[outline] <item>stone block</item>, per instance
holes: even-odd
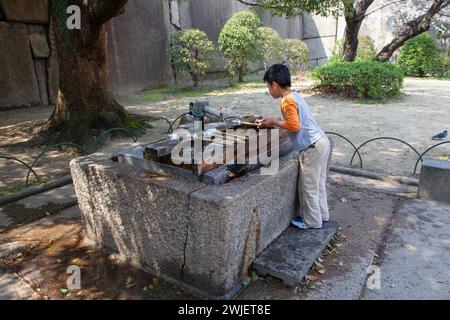
[[[203,177],[203,182],[209,185],[221,185],[227,182],[228,182],[230,171],[228,170],[224,167],[219,167],[204,174]]]
[[[241,280],[248,276],[248,269],[256,257],[285,230],[294,214],[297,191],[298,164],[297,155],[293,153],[281,158],[279,172],[270,176],[264,176],[257,170],[224,185],[210,186],[198,181],[196,177],[182,175],[161,166],[156,171],[148,160],[140,159],[137,153],[130,149],[119,157],[119,162],[113,162],[111,154],[95,154],[73,160],[71,166],[73,180],[88,238],[129,258],[133,264],[152,273],[181,282],[214,297],[222,297],[241,285]]]
[[[0,107],[19,106],[26,106],[39,105],[41,102],[39,88],[29,41],[26,25],[22,24],[9,23],[5,22],[0,22],[0,69],[2,73],[2,81],[0,81]]]
[[[248,276],[248,270],[255,258],[275,239],[286,229],[295,212],[295,207],[297,191],[298,161],[296,156],[288,155],[280,160],[280,169],[277,174],[270,176],[264,176],[257,170],[227,184],[219,186],[208,186],[197,191],[191,195],[190,206],[189,227],[186,248],[186,262],[183,274],[183,281],[194,284],[201,289],[218,296],[222,295],[229,290],[239,284],[241,280]]]
[[[47,76],[47,63],[46,59],[35,59],[34,62],[38,84],[40,96],[40,104],[43,105],[49,105],[48,87]]]
[[[151,88],[160,87],[169,83],[171,74],[170,61],[167,53],[168,43],[168,32],[165,23],[164,1],[129,0],[125,8],[125,13],[113,19],[107,24],[108,34],[108,47],[110,79],[110,84],[115,94],[123,95]]]
[[[36,23],[47,24],[49,21],[49,11],[48,0],[0,0],[0,5],[3,9],[3,13],[5,14],[6,20],[11,21],[29,23]]]
[[[303,38],[306,39],[326,37],[335,36],[337,31],[337,22],[335,18],[331,17],[326,17],[304,13],[303,16]]]
[[[320,38],[304,39],[304,41],[308,47],[309,51],[309,59],[313,66],[317,66],[323,63],[327,58],[331,56],[334,50],[335,46],[335,37],[322,37]]]
[[[45,59],[50,56],[50,49],[47,40],[47,36],[46,31],[44,26],[40,25],[28,25],[27,27],[29,35],[29,39],[32,51],[34,58],[40,58]]]
[[[437,201],[446,202],[450,203],[450,161],[429,159],[425,159],[422,165],[421,170],[419,182],[418,193],[418,198],[428,200],[432,200]]]
[[[300,230],[291,226],[259,256],[255,261],[253,266],[258,274],[262,276],[271,276],[280,279],[290,288],[295,288],[300,282],[320,255],[326,246],[337,231],[338,225],[336,222],[329,222],[324,224],[323,229],[318,229]]]

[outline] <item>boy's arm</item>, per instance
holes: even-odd
[[[280,127],[296,133],[300,130],[300,121],[298,113],[296,104],[294,99],[287,98],[283,103],[281,107],[282,111],[284,115],[284,119],[278,118],[267,118],[256,122],[259,124],[259,128],[267,128]]]

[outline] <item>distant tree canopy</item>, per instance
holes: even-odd
[[[236,13],[231,17],[220,32],[218,42],[219,49],[225,57],[227,69],[232,76],[238,74],[239,82],[243,82],[243,78],[248,70],[248,62],[257,61],[261,58],[261,52],[258,47],[259,35],[258,29],[262,24],[260,18],[254,13],[248,10],[244,10]]]
[[[261,27],[258,29],[259,35],[258,47],[261,51],[262,56],[265,70],[267,69],[267,65],[270,60],[275,60],[281,58],[282,46],[282,39],[276,30],[269,27]]]
[[[292,72],[298,72],[301,68],[303,66],[307,63],[309,51],[307,45],[302,41],[298,39],[285,39],[282,43],[282,56],[283,60],[287,62]]]
[[[434,76],[441,76],[446,74],[450,66],[449,59],[447,56],[440,54],[435,39],[427,33],[424,33],[416,37],[407,41],[400,51],[398,58],[398,62],[399,64],[408,76],[416,76],[421,77],[429,75]]]

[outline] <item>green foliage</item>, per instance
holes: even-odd
[[[205,76],[208,66],[208,54],[214,50],[213,42],[209,41],[206,35],[206,33],[197,29],[186,29],[171,33],[171,45],[169,50],[174,66],[177,71],[188,71],[191,77],[194,82],[194,86],[197,86],[200,80]]]
[[[398,62],[404,71],[406,75],[422,77],[427,76],[443,76],[448,72],[450,64],[448,57],[440,54],[434,38],[429,33],[423,33],[407,41],[400,51],[398,58]]]
[[[67,26],[67,16],[68,0],[61,0],[57,1],[53,1],[51,7],[52,13],[55,19],[56,27],[57,31],[57,35],[60,39],[62,47],[66,48],[69,44],[69,32]]]
[[[245,10],[235,13],[221,30],[218,41],[219,50],[223,53],[226,60],[226,66],[231,76],[238,74],[240,83],[243,81],[243,76],[246,74],[248,66],[248,62],[253,61],[258,61],[261,57],[261,51],[258,49],[259,35],[258,29],[262,23],[259,17],[251,11]]]
[[[309,53],[307,45],[302,41],[298,39],[285,39],[282,43],[282,59],[285,60],[293,73],[299,71],[301,67],[307,63]]]
[[[275,60],[281,57],[282,45],[282,40],[280,36],[277,31],[269,27],[260,27],[258,30],[259,34],[258,47],[261,53],[265,67],[266,67],[269,60]]]
[[[357,38],[359,42],[357,54],[355,61],[370,61],[375,59],[376,53],[374,44],[370,37],[365,36],[361,36]],[[333,54],[330,59],[330,62],[336,62],[341,61],[343,54],[344,39],[340,39],[336,44],[335,50],[334,50]]]
[[[317,87],[327,89],[332,92],[342,93],[349,97],[353,97],[373,99],[383,99],[396,96],[399,94],[403,84],[404,74],[400,67],[387,62],[385,63],[374,61],[367,62],[361,61],[343,62],[328,63],[313,70],[312,75],[313,79],[318,81]]]

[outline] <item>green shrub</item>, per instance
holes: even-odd
[[[375,59],[376,53],[374,44],[371,38],[367,36],[359,36],[358,39],[359,43],[357,52],[356,61],[371,61]],[[334,50],[332,55],[329,60],[331,62],[340,62],[343,55],[343,51],[344,39],[342,39],[337,42]]]
[[[258,47],[261,52],[262,57],[265,69],[267,69],[267,63],[271,60],[275,60],[281,58],[282,44],[282,40],[280,36],[277,31],[271,28],[267,27],[260,27],[258,30],[259,34]]]
[[[258,48],[259,34],[258,29],[262,23],[259,17],[254,13],[245,9],[233,15],[220,32],[218,42],[219,50],[223,53],[226,60],[226,65],[227,69],[231,75],[238,75],[240,82],[243,82],[243,77],[247,72],[248,66],[248,62],[253,61],[258,61],[261,57],[261,52]]]
[[[285,39],[282,43],[282,58],[287,62],[293,74],[294,73],[300,70],[302,66],[306,64],[308,60],[308,55],[309,53],[307,45],[302,41],[298,39]]]
[[[411,76],[423,77],[426,76],[441,76],[446,74],[449,69],[449,58],[440,54],[435,40],[429,33],[423,33],[407,41],[400,51],[398,58],[398,62],[404,71],[406,75]]]
[[[209,41],[205,32],[195,29],[186,29],[171,33],[171,45],[169,49],[172,61],[176,71],[187,71],[194,82],[194,86],[196,87],[201,79],[205,76],[208,65],[208,54],[214,50],[213,42]]]
[[[312,76],[317,82],[317,87],[322,88],[326,88],[333,92],[346,94],[346,96],[353,97],[373,99],[384,99],[398,95],[403,85],[404,74],[400,67],[389,63],[384,63],[373,61],[368,62],[358,61],[353,62],[338,62],[325,64],[313,70]]]

